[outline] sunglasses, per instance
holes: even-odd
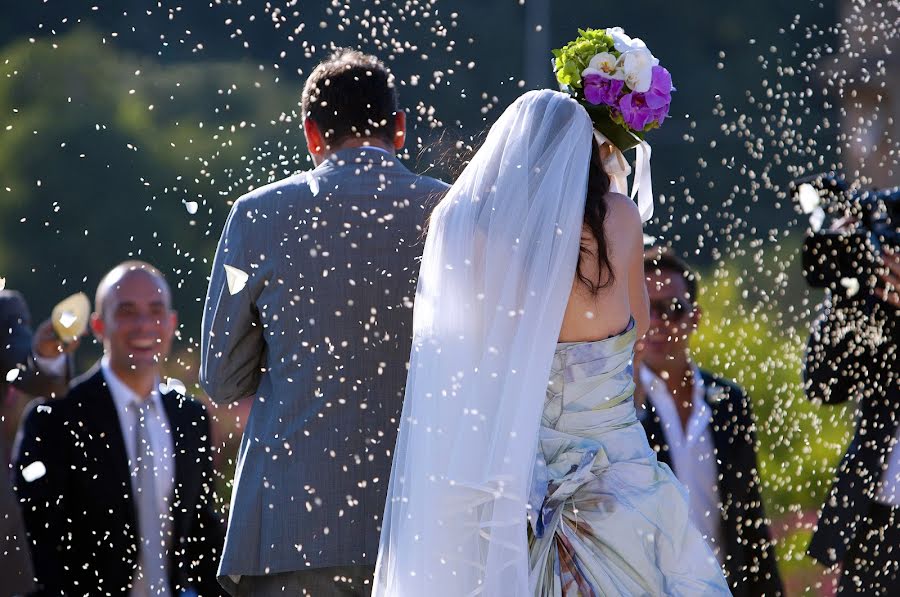
[[[669,321],[679,321],[688,313],[692,310],[691,306],[681,299],[674,297],[669,299],[650,301],[649,306],[651,314],[655,315],[664,320]]]

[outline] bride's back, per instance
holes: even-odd
[[[592,289],[579,275],[575,276],[559,337],[559,342],[587,341],[604,339],[622,332],[627,326],[631,317],[635,319],[638,338],[647,330],[649,322],[647,295],[643,271],[643,236],[639,212],[635,203],[627,197],[618,193],[608,192],[603,199],[607,210],[603,223],[605,249],[612,275],[598,257],[598,240],[588,225],[583,226],[579,267],[581,275],[594,285]]]

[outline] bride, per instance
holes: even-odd
[[[568,94],[545,90],[526,93],[510,106],[491,129],[484,144],[431,217],[414,309],[414,341],[399,437],[395,452],[372,596],[451,596],[728,595],[727,585],[715,558],[689,519],[685,490],[666,466],[658,463],[634,412],[632,370],[633,346],[649,325],[642,262],[642,228],[638,207],[628,198],[612,191],[603,163],[614,148],[597,142],[587,110]]]

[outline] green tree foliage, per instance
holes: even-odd
[[[302,131],[291,119],[300,89],[272,83],[270,76],[247,64],[198,62],[161,66],[148,57],[122,54],[91,29],[83,28],[53,40],[20,41],[4,49],[0,93],[0,271],[9,286],[24,291],[39,318],[62,296],[80,289],[92,293],[101,274],[117,262],[132,257],[146,259],[160,266],[175,287],[175,301],[188,337],[199,327],[200,307],[211,255],[231,199],[301,165]],[[198,212],[190,215],[187,202],[197,202]]]
[[[692,347],[698,360],[705,368],[733,380],[746,389],[751,398],[758,438],[760,474],[763,484],[763,495],[774,533],[779,539],[778,551],[780,564],[792,586],[805,586],[801,578],[812,579],[816,578],[816,566],[805,555],[816,513],[830,489],[834,471],[849,441],[853,427],[853,405],[827,406],[811,403],[804,396],[801,376],[803,352],[808,333],[805,327],[792,328],[783,325],[780,314],[774,307],[768,310],[749,298],[745,271],[736,264],[729,268],[719,268],[705,276],[700,301],[704,310],[700,331],[694,336]]]

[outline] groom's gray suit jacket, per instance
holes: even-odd
[[[214,261],[204,313],[200,379],[205,390],[218,404],[255,396],[238,455],[226,542],[219,575],[259,575],[357,564],[374,565],[411,344],[412,308],[426,211],[448,188],[443,182],[412,173],[393,156],[379,149],[342,150],[314,169],[250,192],[235,203],[227,220]],[[229,288],[225,264],[249,275],[243,289]]]

